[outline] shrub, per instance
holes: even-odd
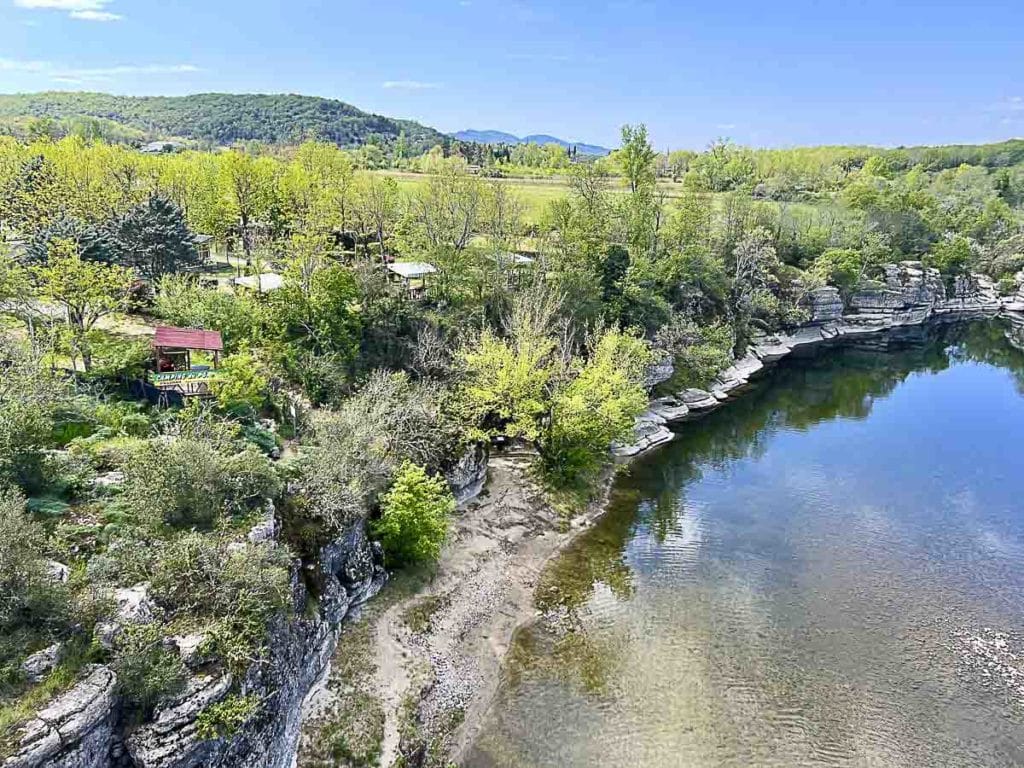
[[[290,557],[287,550],[277,545],[249,544],[231,546],[213,537],[192,532],[158,544],[151,573],[151,594],[154,600],[172,616],[188,616],[201,619],[212,628],[211,650],[234,671],[242,671],[258,656],[265,645],[269,623],[273,615],[288,608],[290,604]]]
[[[259,505],[263,499],[278,494],[281,485],[269,461],[254,449],[247,449],[232,455],[221,455],[207,442],[179,437],[175,439],[158,439],[145,442],[132,455],[125,467],[124,503],[141,519],[152,525],[165,525],[174,528],[211,528],[224,513],[231,515],[241,514]]]
[[[185,687],[186,671],[176,651],[165,647],[159,624],[127,624],[119,636],[117,649],[111,665],[117,677],[119,691],[130,713],[135,715],[139,720],[144,719],[160,701],[181,691]]]
[[[381,518],[373,524],[374,533],[380,537],[387,553],[396,563],[405,564],[434,560],[438,557],[448,529],[448,518],[455,508],[455,502],[444,478],[429,476],[423,467],[407,462],[402,466],[391,489],[383,498]]]
[[[650,353],[643,340],[614,330],[604,334],[597,342],[590,359],[584,366],[577,377],[555,395],[552,404],[550,424],[540,445],[545,469],[562,484],[572,485],[588,480],[595,470],[607,461],[611,441],[627,439],[632,435],[635,419],[648,405],[648,397],[642,385],[645,368],[650,359]]]
[[[206,443],[178,438],[151,440],[141,444],[133,453],[125,467],[124,501],[137,517],[152,526],[211,528],[218,518],[222,504],[221,472],[217,454]]]
[[[200,738],[205,739],[225,738],[234,735],[247,720],[260,709],[260,701],[258,697],[253,695],[244,696],[232,695],[219,702],[210,705],[200,713],[197,719],[197,731]]]
[[[269,390],[269,382],[262,372],[259,364],[252,354],[246,352],[227,356],[223,361],[218,372],[218,378],[213,383],[211,388],[221,407],[229,410],[247,413],[258,413],[267,402]]]

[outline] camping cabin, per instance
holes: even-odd
[[[148,384],[157,391],[158,399],[162,404],[194,397],[205,398],[214,396],[209,385],[218,378],[218,371],[223,345],[221,334],[215,331],[166,327],[158,327],[153,340],[154,360],[154,371],[150,374]]]
[[[428,277],[439,272],[433,265],[423,262],[394,262],[387,265],[390,281],[394,284],[403,286],[412,298],[418,299],[425,297]]]
[[[504,274],[507,284],[511,287],[516,287],[521,283],[524,275],[534,265],[534,259],[521,253],[511,252],[499,252],[489,257],[495,263],[499,271]]]

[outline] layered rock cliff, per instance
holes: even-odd
[[[630,444],[613,446],[613,453],[620,458],[630,458],[673,439],[672,426],[700,416],[719,407],[742,392],[752,380],[781,360],[791,355],[849,338],[860,338],[935,321],[974,319],[1004,314],[1024,326],[1024,274],[1018,282],[1018,294],[1000,298],[993,283],[983,275],[965,275],[957,277],[949,289],[937,270],[928,268],[916,261],[906,261],[884,267],[883,279],[866,285],[850,297],[845,306],[836,288],[826,287],[810,292],[806,301],[812,321],[790,331],[756,338],[745,355],[720,373],[706,389],[689,389],[653,400],[648,410],[636,420],[636,440]]]
[[[22,730],[17,751],[3,763],[4,768],[203,768],[250,766],[286,768],[292,764],[300,726],[302,702],[331,659],[344,618],[379,591],[386,579],[380,547],[368,540],[361,520],[320,551],[318,562],[305,567],[318,573],[316,595],[312,594],[297,562],[292,575],[293,616],[280,619],[271,629],[267,661],[253,664],[236,690],[258,702],[253,712],[230,737],[202,738],[197,719],[206,708],[228,697],[235,683],[227,673],[203,674],[197,670],[181,695],[160,707],[150,721],[128,732],[128,713],[122,711],[116,696],[116,675],[102,664],[87,669],[78,683],[39,712]],[[274,535],[273,525],[254,528],[253,537]],[[195,644],[182,639],[178,649],[185,655]]]

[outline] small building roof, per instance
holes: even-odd
[[[193,237],[193,242],[198,245],[206,244],[214,239],[213,235],[205,234],[195,234]]]
[[[212,351],[223,351],[223,344],[221,334],[217,331],[213,331],[198,329],[188,329],[158,326],[152,343],[154,347],[194,349]]]
[[[523,254],[511,252],[506,252],[494,255],[491,258],[498,262],[507,263],[514,266],[525,266],[533,263],[534,259]]]
[[[259,275],[239,277],[233,280],[234,284],[249,288],[264,293],[276,290],[283,286],[283,277],[276,273],[263,273]]]
[[[387,268],[392,272],[406,279],[420,278],[428,275],[437,273],[438,270],[431,264],[423,262],[396,262],[387,265]]]

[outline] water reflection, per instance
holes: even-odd
[[[1024,426],[1024,355],[1007,341],[1011,327],[992,321],[909,337],[888,348],[847,349],[786,366],[759,390],[686,431],[678,442],[633,466],[617,485],[607,516],[545,571],[536,594],[542,617],[521,632],[508,661],[507,683],[471,756],[469,766],[1024,766],[1024,699],[980,674],[986,660],[971,657],[986,626],[1024,638],[1024,526],[1018,501],[1024,494],[1017,438]]]

